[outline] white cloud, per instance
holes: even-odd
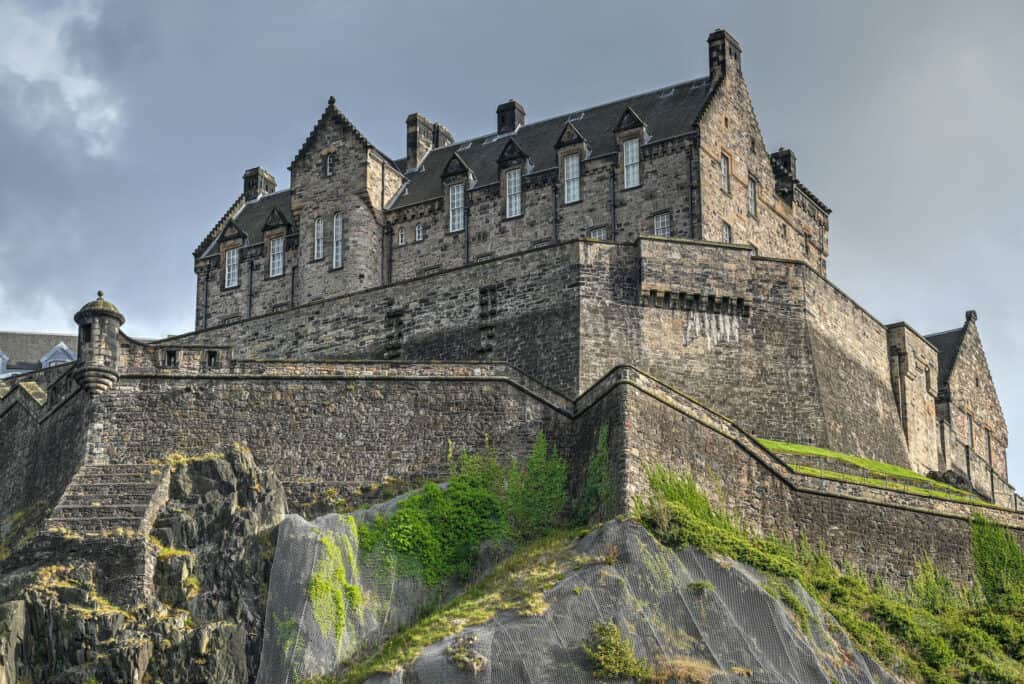
[[[114,149],[122,118],[120,101],[100,80],[87,72],[70,52],[68,31],[75,26],[95,27],[99,17],[98,4],[90,0],[64,0],[41,11],[21,5],[17,0],[0,0],[0,26],[4,26],[4,39],[0,43],[0,104],[21,127],[34,132],[52,128],[72,132],[90,156],[108,156]]]
[[[73,312],[67,305],[61,303],[53,295],[43,292],[22,293],[19,297],[0,282],[0,330],[43,332],[64,332],[74,329]]]

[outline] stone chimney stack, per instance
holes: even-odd
[[[246,202],[256,201],[265,195],[271,194],[276,191],[276,180],[270,173],[261,167],[255,167],[245,171],[243,175],[243,191]]]
[[[453,143],[454,139],[450,131],[441,124],[432,122],[419,113],[412,113],[406,118],[407,134],[406,163],[406,171],[411,171],[420,166],[424,159],[431,150],[445,147]]]
[[[525,109],[520,103],[514,100],[510,100],[507,102],[499,105],[496,110],[497,116],[497,134],[512,133],[525,123]]]
[[[103,291],[99,291],[97,299],[83,306],[73,318],[79,327],[78,356],[75,372],[75,379],[92,397],[111,388],[117,381],[119,376],[117,371],[120,327],[125,323],[125,318],[114,305],[103,299]]]
[[[708,36],[709,56],[709,68],[710,78],[713,83],[723,79],[741,75],[741,49],[737,40],[723,29],[717,29]]]

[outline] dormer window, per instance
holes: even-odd
[[[326,177],[330,177],[334,175],[335,168],[336,162],[336,153],[330,153],[325,156],[324,161],[324,173]]]
[[[324,255],[324,222],[322,217],[317,217],[315,220],[314,235],[314,250],[313,259],[316,260],[322,259]]]
[[[284,247],[285,237],[274,238],[270,242],[270,257],[269,276],[273,278],[284,274]]]
[[[238,287],[239,248],[230,249],[225,252],[224,287],[228,288]]]
[[[521,216],[522,212],[521,193],[521,168],[511,168],[506,173],[506,218],[511,218]]]
[[[624,188],[628,189],[640,186],[640,165],[639,144],[640,142],[638,138],[627,139],[623,144],[623,170]]]
[[[332,261],[332,268],[336,269],[342,267],[343,263],[343,220],[340,213],[335,213],[333,221],[333,238]]]
[[[449,185],[449,233],[456,233],[465,230],[464,195],[464,184],[460,183]]]
[[[722,191],[726,193],[730,193],[730,176],[731,172],[730,167],[730,160],[727,155],[723,154],[720,159],[721,187]]]
[[[563,159],[564,202],[567,204],[580,201],[580,154],[567,154]]]

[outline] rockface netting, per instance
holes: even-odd
[[[371,679],[378,684],[451,683],[495,684],[592,682],[594,665],[582,650],[596,622],[612,620],[634,645],[638,658],[665,671],[702,672],[714,683],[826,683],[853,684],[896,681],[876,664],[860,655],[830,617],[794,582],[785,585],[806,613],[801,619],[779,599],[778,582],[739,562],[711,557],[693,548],[675,552],[659,544],[643,527],[630,522],[609,522],[577,542],[568,555],[591,559],[570,572],[544,596],[550,608],[540,617],[503,613],[486,623],[427,647],[419,658],[402,672]],[[282,524],[271,579],[267,618],[258,683],[279,684],[335,671],[363,645],[379,643],[388,634],[414,621],[422,607],[438,598],[419,581],[401,577],[385,559],[361,557],[352,519],[330,514],[311,523],[292,515]],[[343,581],[361,587],[362,607],[348,611],[339,634],[337,616],[309,596],[312,579],[326,570],[325,534],[343,549]],[[462,653],[483,666],[475,673],[457,663],[450,648],[457,638]],[[355,522],[389,511],[394,501],[361,513]]]
[[[503,613],[488,623],[465,630],[458,638],[462,644],[472,643],[473,656],[482,656],[483,668],[478,674],[458,666],[448,652],[453,637],[431,646],[405,671],[371,679],[376,684],[448,683],[485,684],[592,682],[594,665],[582,650],[595,622],[612,620],[635,646],[637,656],[647,663],[660,664],[661,672],[678,672],[682,682],[686,673],[704,674],[711,683],[850,683],[897,682],[875,663],[861,656],[834,623],[797,584],[787,585],[809,615],[805,625],[764,587],[771,585],[765,575],[741,563],[712,558],[692,548],[677,553],[660,545],[644,528],[631,523],[611,522],[579,541],[574,552],[583,555],[603,555],[612,547],[619,553],[614,563],[589,565],[570,573],[545,596],[551,608],[540,618]]]
[[[315,675],[333,673],[361,647],[378,643],[387,635],[415,621],[423,607],[438,600],[438,590],[429,588],[407,571],[399,574],[394,563],[381,554],[360,553],[357,525],[372,521],[377,515],[390,515],[403,496],[379,505],[347,515],[330,514],[310,522],[296,515],[288,515],[280,525],[269,589],[266,620],[257,683],[262,684],[284,684],[298,682]]]

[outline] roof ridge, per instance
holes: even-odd
[[[667,85],[608,101],[574,110],[570,112],[549,117],[522,125],[516,132],[516,135],[523,129],[559,120],[566,119],[575,113],[592,110],[624,102],[653,94],[672,88],[679,88],[685,86],[692,86],[702,81],[710,81],[709,77],[705,76],[678,83]],[[496,134],[491,132],[471,138],[460,140],[441,148],[432,149],[428,155],[454,147],[458,147],[467,143],[475,143],[479,140],[484,140]]]

